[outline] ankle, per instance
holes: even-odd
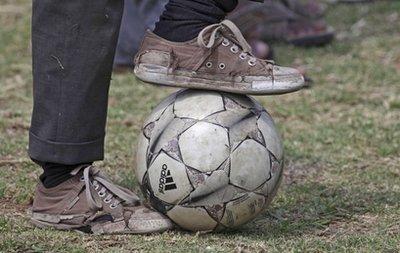
[[[156,23],[154,33],[159,36],[170,41],[177,42],[185,42],[195,38],[202,29],[211,24],[218,23],[225,19],[226,13],[235,8],[237,4],[237,0],[225,0],[221,1],[209,0],[184,1],[180,0],[170,0],[168,4],[166,5],[164,13],[160,16],[160,21]]]
[[[89,166],[93,163],[78,164],[74,165],[67,165],[48,162],[46,162],[34,160],[34,162],[41,166],[43,170],[43,172],[39,177],[42,183],[45,188],[51,188],[55,187],[72,178],[71,172],[76,168],[79,166],[85,165]]]

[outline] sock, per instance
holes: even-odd
[[[209,25],[221,22],[225,18],[226,14],[234,9],[237,6],[238,0],[170,0],[166,6],[164,11],[156,25],[154,33],[165,39],[176,42],[184,42],[195,38],[203,28]]]
[[[34,160],[34,162],[40,165],[43,169],[43,174],[39,177],[45,188],[51,188],[55,187],[73,177],[70,173],[76,168],[84,164],[72,165],[66,165],[54,163],[37,161],[38,160]]]
[[[238,0],[217,0],[213,1],[216,2],[219,7],[223,9],[226,13],[228,13],[232,11],[236,8],[238,4]]]

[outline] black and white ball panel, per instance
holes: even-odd
[[[156,209],[164,213],[183,228],[195,231],[205,231],[238,226],[252,219],[268,205],[274,196],[282,176],[283,160],[283,145],[272,118],[258,102],[250,97],[219,92],[196,90],[183,90],[171,95],[156,108],[146,121],[139,139],[136,175],[145,195]]]

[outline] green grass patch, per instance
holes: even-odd
[[[32,102],[32,88],[30,42],[30,22],[31,0],[0,0],[0,252],[400,252],[400,245],[400,85],[400,1],[379,1],[375,3],[359,5],[332,5],[328,7],[327,20],[337,31],[337,40],[326,47],[312,48],[298,48],[279,43],[273,44],[279,64],[302,66],[314,81],[313,88],[293,94],[273,97],[256,97],[272,115],[284,139],[287,160],[284,181],[277,197],[269,209],[254,221],[236,230],[212,234],[195,234],[183,232],[171,232],[160,235],[142,236],[106,236],[98,237],[70,232],[36,229],[30,223],[25,211],[32,198],[37,178],[42,171],[27,158],[28,132]],[[145,118],[160,101],[174,90],[143,84],[130,75],[114,75],[110,92],[105,161],[98,163],[115,181],[134,190],[139,191],[134,173],[137,136]]]

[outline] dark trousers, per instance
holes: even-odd
[[[69,165],[85,163],[103,159],[103,152],[109,87],[113,62],[124,4],[123,0],[33,0],[32,35],[33,59],[33,90],[34,100],[29,145],[29,155],[35,160]],[[223,3],[223,7],[230,2],[237,2],[234,0],[217,0],[218,4]],[[180,0],[185,3],[192,2],[188,0]],[[194,0],[197,4],[203,0]]]
[[[103,158],[103,150],[107,109],[108,93],[111,76],[111,72],[123,9],[123,0],[33,0],[32,34],[33,60],[33,89],[34,101],[29,144],[29,155],[35,160],[65,164],[77,164],[95,161]]]

